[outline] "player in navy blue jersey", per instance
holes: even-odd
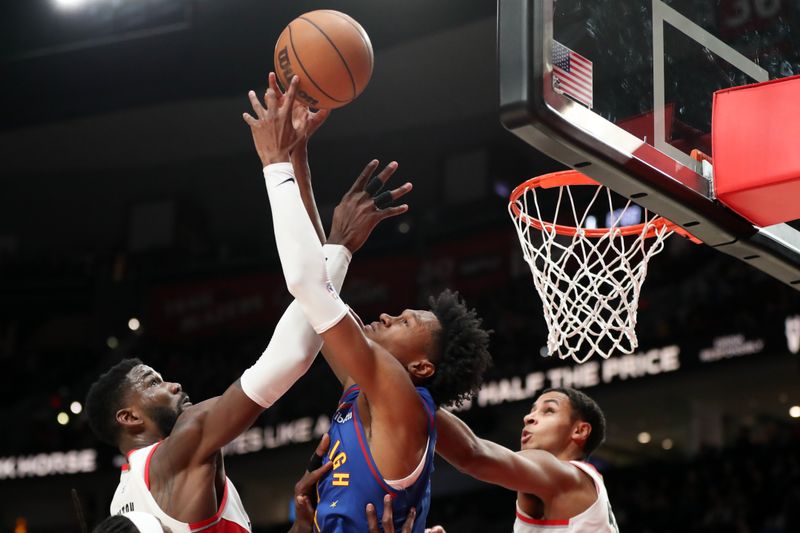
[[[288,533],[307,533],[313,529],[317,488],[317,483],[332,467],[334,463],[328,462],[323,465],[323,460],[328,451],[330,442],[329,435],[325,434],[319,443],[304,474],[296,484],[294,492],[295,520]],[[366,508],[366,515],[368,527],[368,533],[395,533],[391,497],[387,494],[382,502],[383,512],[379,523],[377,511],[380,504],[368,504]],[[407,519],[398,533],[412,533],[417,511],[412,507]],[[441,526],[433,529],[426,529],[424,533],[445,533]]]
[[[297,81],[293,80],[285,95],[273,87],[266,93],[266,110],[251,91],[250,98],[256,117],[244,114],[264,167],[277,245],[288,288],[324,342],[323,353],[346,390],[334,415],[330,432],[330,448],[324,460],[333,466],[318,485],[319,498],[314,525],[316,531],[333,532],[368,531],[365,512],[367,504],[383,501],[385,493],[391,496],[395,527],[400,530],[412,506],[418,515],[412,531],[423,532],[430,501],[430,479],[436,436],[433,415],[437,406],[459,403],[477,392],[489,362],[488,335],[474,311],[467,308],[457,294],[447,291],[430,300],[430,310],[406,310],[395,316],[382,313],[377,321],[364,325],[344,304],[328,279],[322,247],[303,205],[289,155],[294,144],[304,137],[304,120],[291,120]],[[376,160],[355,184],[354,203],[376,192],[398,167],[393,161],[377,178],[370,179],[378,164]],[[379,195],[366,208],[378,213],[397,214],[407,210],[408,206],[387,207],[388,203],[411,190],[410,183]],[[341,204],[333,216],[340,216],[349,206]]]

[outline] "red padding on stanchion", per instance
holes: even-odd
[[[714,95],[712,118],[712,152],[714,167],[714,184],[717,197],[721,202],[756,225],[763,227],[800,218],[800,75],[762,83],[717,91]]]

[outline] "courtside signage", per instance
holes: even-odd
[[[66,474],[88,473],[93,472],[97,469],[97,452],[93,449],[85,449],[62,452],[44,453],[33,455],[10,457],[0,457],[0,479],[8,479],[38,477]]]

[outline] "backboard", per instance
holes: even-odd
[[[568,166],[578,170],[688,230],[706,244],[735,257],[800,290],[800,233],[792,223],[758,228],[715,200],[712,181],[702,174],[702,165],[688,154],[695,148],[711,156],[711,114],[713,93],[720,89],[800,74],[800,1],[792,0],[561,0],[498,0],[498,52],[502,124],[537,149]]]

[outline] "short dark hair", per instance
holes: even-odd
[[[93,383],[88,391],[85,403],[88,421],[91,428],[95,435],[102,441],[113,446],[117,445],[120,428],[116,421],[116,412],[123,407],[122,403],[129,389],[127,377],[130,371],[138,365],[143,364],[139,358],[126,358],[113,366]]]
[[[574,419],[579,419],[590,424],[591,431],[584,445],[583,451],[585,458],[589,456],[605,441],[606,427],[606,421],[603,411],[593,399],[581,391],[567,387],[558,387],[544,390],[542,394],[549,392],[556,392],[561,393],[567,396],[571,406]]]
[[[483,380],[483,374],[492,361],[488,348],[490,332],[482,328],[482,322],[474,309],[469,309],[456,292],[445,290],[436,297],[431,297],[429,301],[431,310],[439,321],[441,328],[435,335],[435,350],[434,361],[436,372],[425,385],[430,392],[437,406],[457,406],[476,395]]]
[[[139,533],[140,531],[132,521],[123,515],[115,515],[105,519],[93,529],[92,533]]]

